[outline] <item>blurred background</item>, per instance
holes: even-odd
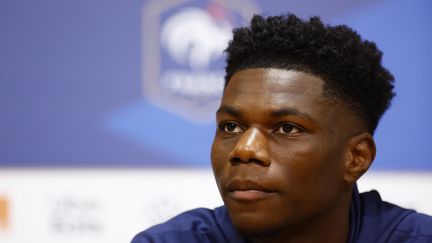
[[[384,116],[375,135],[379,152],[370,172],[359,183],[360,190],[378,189],[385,200],[432,214],[432,128],[432,98],[430,94],[432,71],[432,2],[425,0],[375,0],[355,1],[271,0],[267,1],[249,0],[134,0],[130,1],[108,0],[37,0],[0,0],[0,242],[13,243],[32,242],[129,242],[133,235],[151,225],[165,220],[181,211],[195,207],[215,207],[222,204],[210,169],[209,152],[215,128],[214,115],[223,87],[224,50],[234,27],[246,25],[254,13],[269,15],[291,12],[305,18],[318,14],[327,24],[347,24],[368,40],[373,40],[384,53],[383,64],[395,75],[397,95],[391,107]]]

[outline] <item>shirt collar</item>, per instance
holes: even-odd
[[[348,242],[350,243],[354,243],[358,237],[360,231],[361,221],[361,216],[360,218],[361,212],[361,204],[359,192],[356,183],[353,187],[352,193],[352,197],[349,209],[349,233]]]

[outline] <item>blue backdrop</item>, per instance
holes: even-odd
[[[83,0],[68,1],[62,0],[1,0],[0,5],[0,166],[208,166],[210,146],[215,128],[213,114],[219,98],[223,73],[223,50],[232,27],[246,24],[252,13],[277,14],[290,11],[304,17],[320,15],[325,22],[332,24],[347,24],[355,29],[365,38],[375,41],[384,54],[384,65],[395,75],[397,95],[390,110],[384,115],[376,134],[378,153],[373,169],[432,170],[432,131],[429,127],[432,122],[432,99],[430,95],[432,71],[432,4],[429,0],[331,1],[294,0],[290,1],[264,1],[252,0],[230,1],[196,1],[162,0],[155,1]]]

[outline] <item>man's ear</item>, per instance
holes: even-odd
[[[374,140],[370,133],[365,132],[351,138],[349,141],[347,155],[345,162],[345,170],[344,179],[347,183],[352,184],[354,183],[367,171],[375,157],[376,152],[376,148]]]

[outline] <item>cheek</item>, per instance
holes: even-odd
[[[304,142],[306,143],[298,142],[282,147],[275,149],[279,152],[273,152],[273,160],[278,168],[277,170],[284,174],[279,176],[286,179],[287,188],[290,188],[290,193],[293,193],[314,196],[314,195],[319,196],[328,192],[333,189],[331,188],[339,187],[339,183],[343,182],[343,172],[342,174],[343,163],[340,155],[340,151],[335,150],[328,146],[324,146],[319,142]]]
[[[225,142],[223,142],[219,139],[216,137],[213,142],[211,149],[211,161],[213,172],[215,176],[217,181],[219,181],[220,176],[224,169],[229,163],[228,158],[228,156],[230,152],[230,147],[229,143]]]

